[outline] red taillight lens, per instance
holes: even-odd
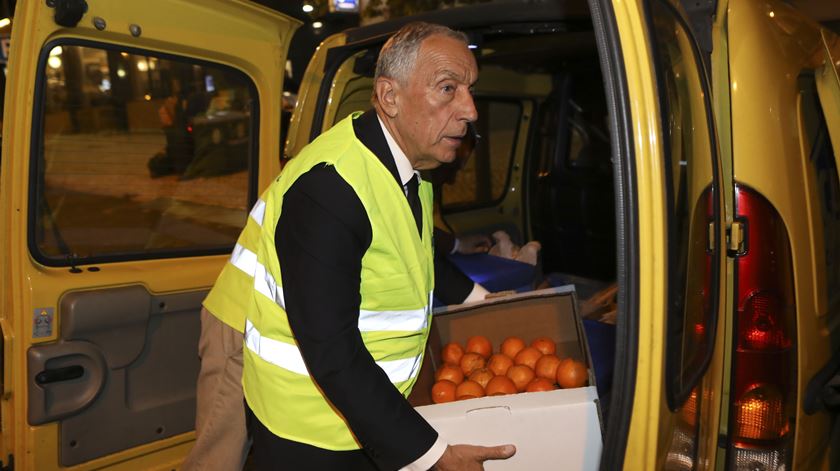
[[[796,312],[793,285],[793,269],[789,237],[783,221],[770,202],[752,189],[735,184],[737,220],[746,234],[745,245],[729,255],[736,257],[736,306],[735,347],[730,406],[729,469],[743,469],[782,470],[790,468],[796,410]]]
[[[740,329],[742,341],[740,347],[753,350],[778,350],[790,347],[790,341],[785,334],[785,330],[778,319],[784,314],[780,312],[783,308],[777,294],[766,292],[757,292],[749,295],[744,307]]]

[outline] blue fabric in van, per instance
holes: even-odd
[[[536,266],[527,263],[487,254],[473,254],[469,255],[457,254],[449,254],[449,259],[474,281],[480,284],[492,292],[511,290],[522,292],[532,290],[536,275]]]
[[[583,324],[588,343],[599,395],[602,399],[608,393],[611,388],[614,367],[615,345],[615,340],[616,336],[615,325],[596,321],[589,319],[583,319]]]

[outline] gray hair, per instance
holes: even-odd
[[[380,52],[375,71],[374,82],[380,77],[388,77],[404,84],[413,70],[421,44],[426,38],[435,35],[443,35],[460,41],[468,46],[469,42],[467,35],[462,32],[453,30],[445,26],[423,22],[413,22],[404,26],[385,43]]]

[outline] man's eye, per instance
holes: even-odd
[[[450,93],[455,91],[455,87],[451,85],[443,85],[441,88],[442,91],[446,93]]]

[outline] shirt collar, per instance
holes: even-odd
[[[393,137],[385,126],[381,119],[377,116],[381,128],[383,132],[389,148],[393,156],[400,178],[401,183],[404,187],[414,175],[416,173],[406,155],[396,142]]]

